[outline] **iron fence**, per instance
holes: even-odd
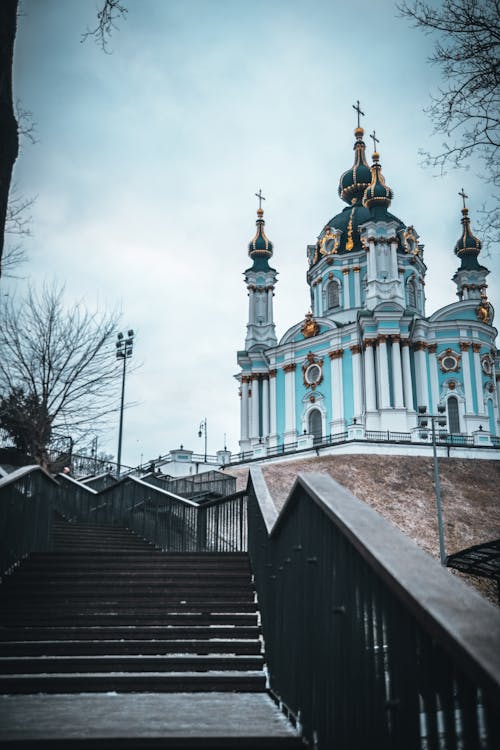
[[[52,523],[54,490],[56,486],[55,481],[38,467],[27,467],[18,470],[0,480],[0,576],[6,574],[13,566],[30,553],[50,550],[52,546]]]
[[[266,497],[259,468],[251,470],[249,513],[249,549],[256,583],[272,691],[301,724],[305,737],[316,750],[360,750],[371,747],[399,750],[473,750],[500,747],[500,618],[497,611],[416,547],[368,507],[323,474],[299,478],[279,518]]]

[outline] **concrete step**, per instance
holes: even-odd
[[[150,655],[182,654],[191,653],[206,655],[211,654],[233,654],[237,655],[250,654],[260,654],[262,647],[261,641],[256,638],[246,640],[236,639],[188,640],[107,640],[103,639],[93,640],[53,640],[21,641],[0,641],[0,657],[27,656],[76,656],[99,655],[121,655],[125,654]]]
[[[138,672],[142,673],[151,672],[171,673],[176,672],[253,671],[261,670],[263,666],[263,659],[261,655],[201,655],[197,654],[183,655],[119,655],[115,656],[105,655],[74,656],[0,657],[0,674],[5,675],[53,673],[65,674],[69,673]]]
[[[92,673],[82,673],[20,674],[0,676],[0,694],[67,693],[108,692],[151,692],[155,693],[172,692],[261,692],[265,690],[265,677],[263,671],[229,671],[187,672],[142,672],[126,673],[122,672]]]
[[[244,625],[236,626],[210,623],[209,625],[170,625],[150,626],[146,625],[138,626],[134,624],[126,626],[112,625],[105,626],[81,627],[70,625],[65,627],[51,626],[41,627],[37,625],[25,627],[0,627],[0,643],[7,643],[11,641],[53,641],[80,640],[84,641],[107,640],[119,640],[126,641],[130,639],[136,641],[188,640],[207,641],[211,639],[258,639],[261,631],[257,625]]]

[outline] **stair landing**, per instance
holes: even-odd
[[[160,747],[168,749],[201,747],[208,748],[259,748],[263,750],[274,748],[298,748],[302,746],[300,740],[283,715],[265,693],[211,693],[195,694],[105,694],[0,696],[0,746],[37,748],[78,747],[99,748],[145,748]]]

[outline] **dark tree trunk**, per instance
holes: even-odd
[[[14,113],[12,83],[12,69],[14,45],[17,23],[18,0],[0,0],[0,276],[1,274],[1,261],[4,247],[6,214],[13,167],[18,155],[19,146],[17,121]]]

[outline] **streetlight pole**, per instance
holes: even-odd
[[[125,390],[126,363],[128,358],[132,357],[133,349],[134,332],[131,328],[127,334],[127,339],[121,332],[117,334],[116,351],[116,359],[123,359],[122,379],[120,413],[117,461],[117,475],[120,476],[121,468],[122,437],[123,431],[124,394]]]
[[[198,433],[198,437],[201,437],[203,433],[204,435],[204,461],[206,464],[207,460],[207,418],[205,417],[203,421],[200,424],[199,430]]]
[[[433,451],[434,475],[434,482],[436,498],[436,503],[438,527],[440,556],[440,560],[443,567],[446,563],[446,559],[442,510],[440,479],[436,445],[436,431],[435,427],[436,421],[439,427],[446,426],[445,407],[441,406],[437,406],[438,414],[428,414],[426,406],[418,406],[418,426],[422,428],[427,428],[428,420],[431,420],[431,431]]]

